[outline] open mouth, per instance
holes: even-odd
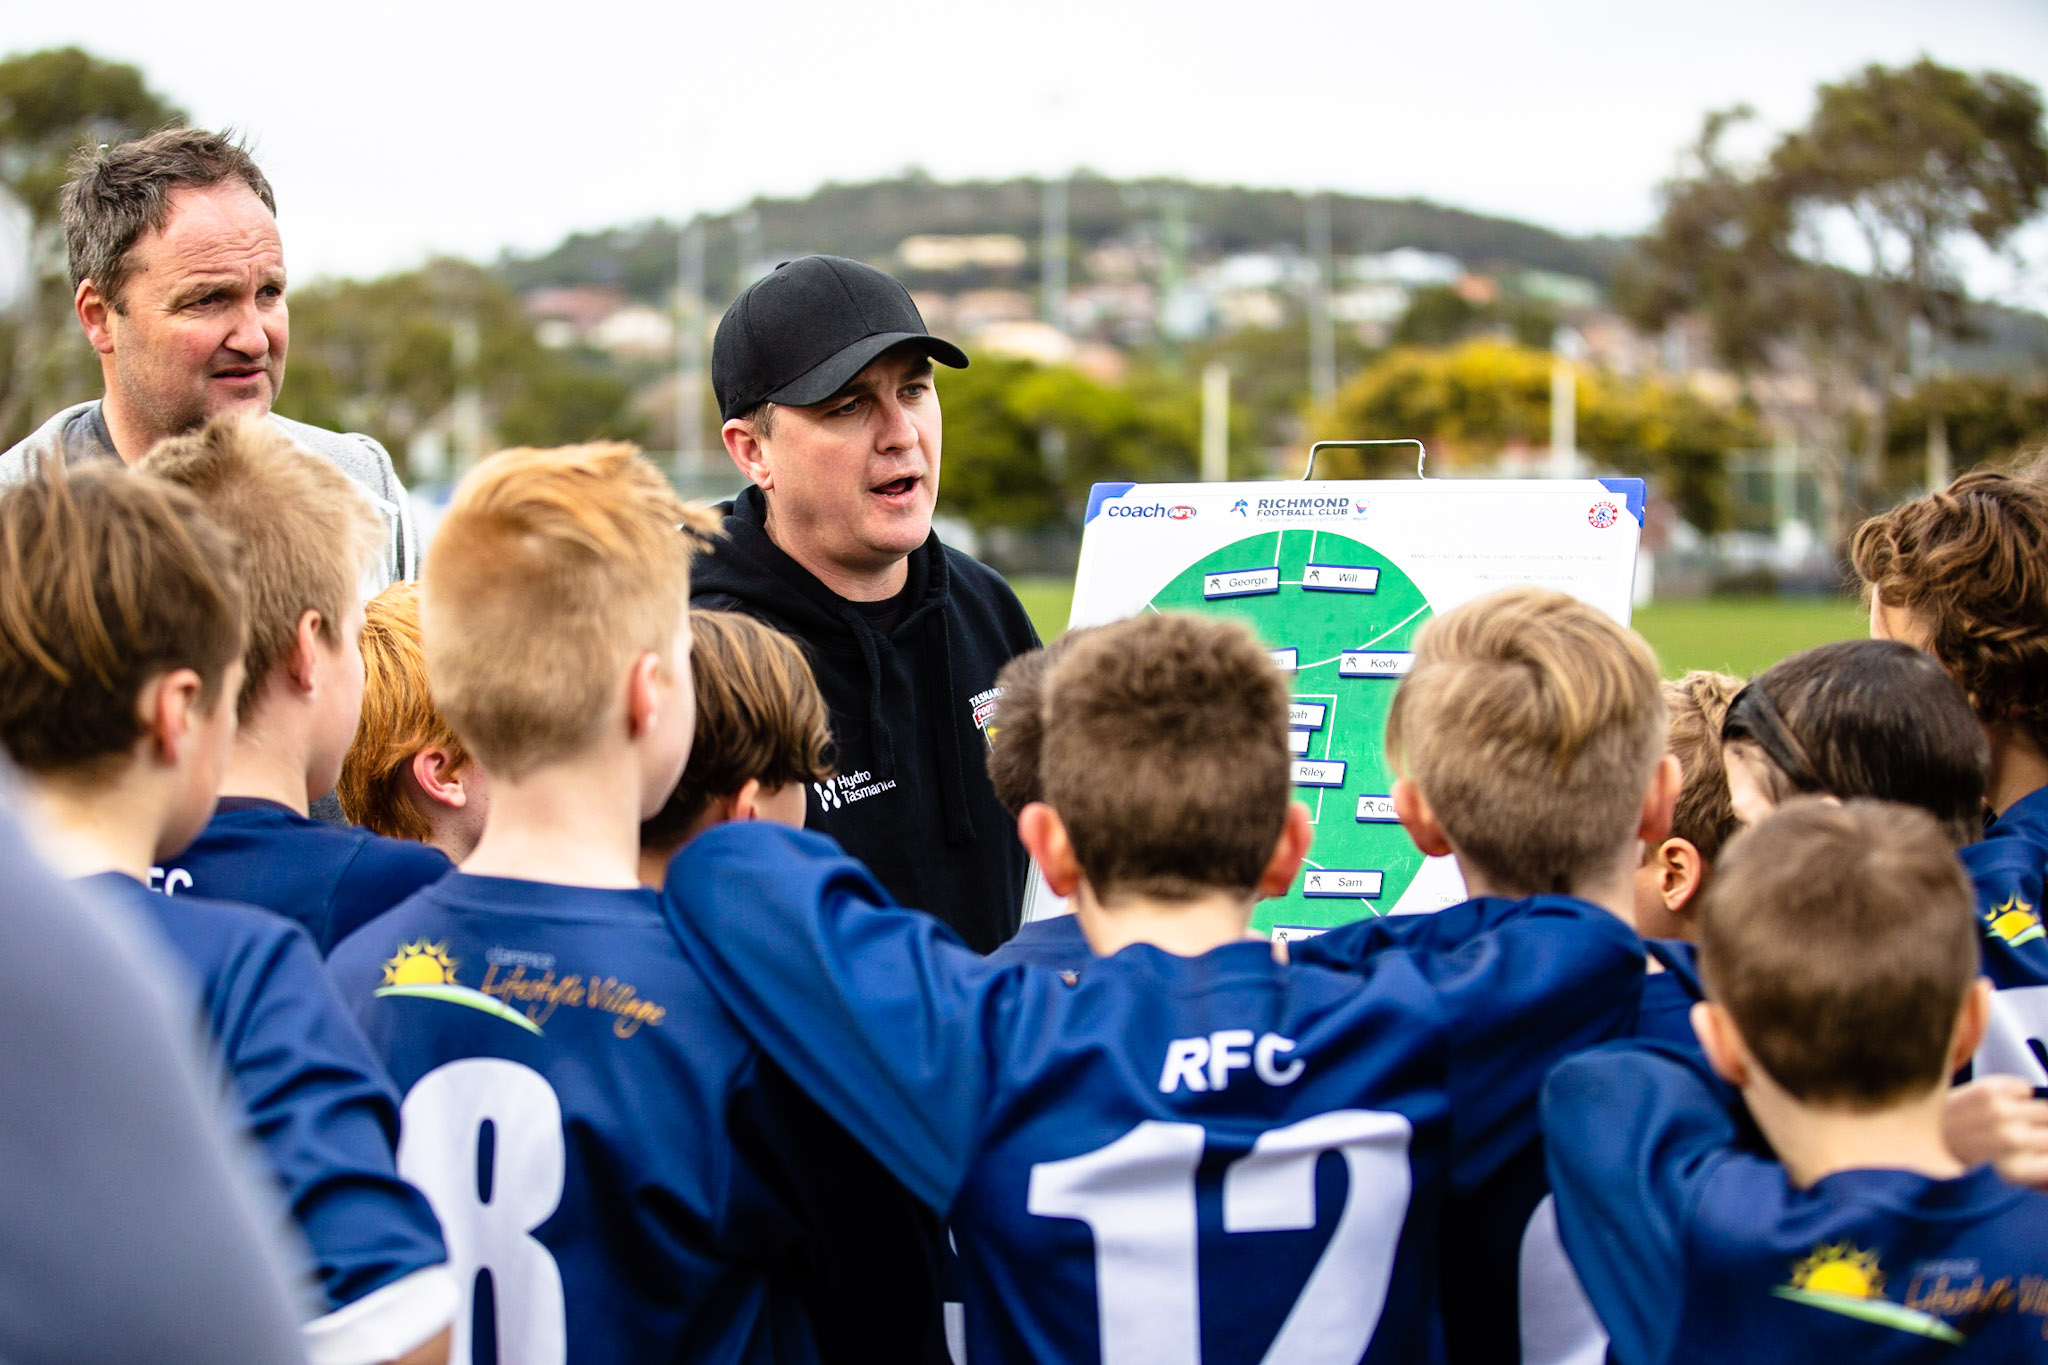
[[[914,492],[920,481],[919,475],[908,475],[875,486],[869,491],[887,500],[899,500],[907,498]]]

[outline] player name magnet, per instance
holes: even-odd
[[[1346,766],[1345,761],[1300,759],[1293,764],[1293,785],[1326,788],[1337,788],[1343,785]]]
[[[1399,822],[1391,796],[1385,795],[1362,794],[1358,797],[1355,820],[1360,823],[1394,824]]]
[[[1369,594],[1377,591],[1380,571],[1377,567],[1313,564],[1309,564],[1304,568],[1300,586],[1306,591],[1321,591]]]
[[[1374,651],[1359,650],[1341,652],[1339,660],[1339,675],[1343,677],[1366,678],[1386,678],[1403,676],[1410,672],[1413,661],[1413,653],[1402,651]]]
[[[1375,870],[1310,869],[1305,875],[1302,895],[1309,898],[1376,898],[1382,893],[1383,873]]]
[[[1205,574],[1203,580],[1203,598],[1207,600],[1278,593],[1280,586],[1280,569],[1275,566]]]

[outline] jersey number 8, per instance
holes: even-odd
[[[422,1076],[402,1102],[398,1172],[423,1192],[442,1225],[451,1268],[463,1295],[452,1333],[450,1360],[465,1365],[471,1360],[475,1288],[481,1272],[490,1274],[495,1306],[495,1333],[501,1365],[561,1365],[566,1359],[565,1299],[555,1258],[531,1234],[554,1213],[564,1190],[566,1152],[559,1100],[545,1078],[531,1068],[500,1058],[470,1058],[447,1063]]]

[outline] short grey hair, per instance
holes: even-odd
[[[247,186],[274,215],[276,208],[271,185],[234,133],[169,127],[132,142],[82,147],[70,163],[71,176],[60,193],[60,220],[66,239],[70,280],[74,294],[82,280],[93,279],[102,297],[118,311],[129,272],[129,254],[136,241],[147,232],[162,230],[169,219],[169,192],[179,188],[207,188],[236,180]]]

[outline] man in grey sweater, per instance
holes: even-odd
[[[27,479],[42,459],[139,461],[163,437],[191,430],[219,412],[240,409],[269,413],[282,381],[289,336],[284,263],[271,186],[242,146],[209,131],[179,128],[79,155],[61,199],[75,312],[101,363],[105,397],[63,409],[0,458],[0,484]],[[376,586],[414,575],[417,550],[407,498],[383,446],[365,435],[336,433],[271,415],[296,446],[333,463],[366,490],[390,531]]]

